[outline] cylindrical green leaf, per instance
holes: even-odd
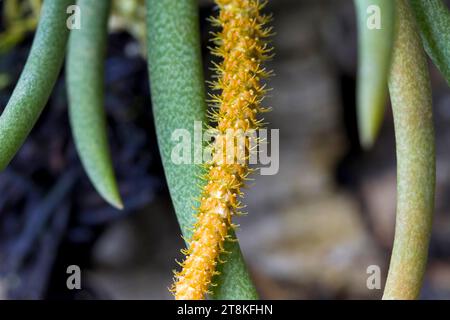
[[[395,1],[391,0],[355,0],[358,29],[358,40],[359,44],[358,55],[357,104],[358,127],[361,145],[365,148],[370,148],[375,141],[382,123],[385,109],[387,94],[387,83],[391,57],[394,36],[395,16]]]
[[[69,39],[67,66],[66,70],[68,91],[70,122],[76,146],[84,167],[92,183],[105,200],[117,208],[123,207],[119,193],[111,159],[107,137],[106,122],[104,108],[104,62],[107,40],[107,25],[110,8],[110,0],[78,0],[77,4],[81,11],[81,28],[72,30]]]
[[[201,121],[205,124],[205,92],[202,66],[199,31],[198,4],[196,0],[147,0],[148,61],[153,109],[160,151],[171,196],[184,238],[189,238],[196,219],[195,203],[194,198],[199,196],[201,191],[200,186],[203,182],[199,177],[202,172],[200,165],[192,162],[193,157],[190,164],[175,164],[171,159],[172,149],[180,142],[171,140],[176,129],[187,130],[190,134],[191,142],[194,143],[194,121]],[[229,242],[226,247],[231,253],[223,258],[228,261],[220,267],[221,274],[216,280],[217,286],[212,297],[218,299],[256,299],[257,295],[249,275],[237,242]]]
[[[47,102],[58,76],[64,57],[67,39],[69,32],[66,22],[68,15],[65,10],[75,1],[71,0],[45,0],[43,6],[40,20],[29,56],[19,80],[5,109],[0,117],[0,170],[4,170],[21,146],[37,120]]]
[[[426,266],[434,205],[435,183],[435,146],[432,107],[431,89],[426,58],[413,14],[407,0],[397,0],[397,21],[396,36],[389,85],[394,117],[397,155],[397,215],[394,242],[389,271],[385,289],[383,299],[415,299],[419,297]]]
[[[414,12],[417,19],[421,34],[425,47],[425,49],[450,86],[450,12],[444,3],[440,0],[411,0],[411,4]]]

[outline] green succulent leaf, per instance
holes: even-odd
[[[76,146],[83,165],[90,179],[101,196],[108,202],[119,209],[123,207],[122,201],[118,189],[111,158],[107,137],[106,120],[104,108],[104,62],[107,40],[107,26],[111,2],[110,0],[78,0],[77,4],[82,12],[81,28],[72,30],[69,39],[66,74],[68,90],[70,122]]]
[[[397,162],[397,216],[394,242],[388,276],[384,293],[383,299],[415,299],[419,297],[426,266],[434,206],[435,184],[435,147],[431,92],[431,88],[426,57],[413,15],[408,2],[404,0],[397,0],[397,28],[389,85],[395,127]]]
[[[394,36],[395,16],[395,1],[389,0],[354,0],[357,17],[359,51],[358,49],[359,59],[357,86],[357,104],[358,126],[361,145],[367,149],[371,147],[375,141],[379,132],[384,117],[387,95],[387,84]]]
[[[425,48],[426,51],[442,74],[450,86],[450,12],[444,3],[440,0],[411,0],[411,5],[416,17]]]
[[[6,107],[0,117],[0,170],[4,169],[15,155],[32,129],[48,100],[57,78],[64,59],[65,51],[69,30],[66,25],[67,16],[66,11],[69,5],[73,4],[74,0],[60,0],[56,1],[46,0],[43,5],[41,16],[30,53],[20,78]]]
[[[199,177],[202,173],[202,167],[197,164],[189,164],[177,165],[172,162],[171,157],[172,150],[177,142],[172,141],[172,134],[178,129],[188,130],[194,137],[194,121],[206,121],[205,93],[200,45],[198,14],[198,4],[196,0],[146,0],[147,12],[148,61],[153,109],[160,151],[170,192],[177,217],[184,237],[189,239],[191,235],[191,229],[196,220],[196,214],[194,197],[198,197],[201,191],[200,186],[204,183]],[[257,299],[257,294],[250,278],[242,255],[237,242],[228,242],[226,249],[231,252],[226,257],[227,262],[219,267],[221,274],[215,280],[216,284],[212,298],[219,299]]]

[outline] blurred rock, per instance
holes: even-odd
[[[96,244],[93,251],[93,268],[89,270],[88,277],[90,283],[108,294],[111,299],[170,299],[172,296],[168,290],[172,283],[173,270],[176,266],[175,259],[182,260],[179,251],[184,245],[180,236],[180,232],[168,198],[161,196],[155,203],[135,215],[111,225]]]
[[[364,210],[369,216],[371,227],[380,244],[387,248],[391,248],[394,235],[396,205],[396,172],[392,170],[387,172],[383,172],[378,175],[374,176],[363,181],[361,188],[363,200],[362,200],[365,205]]]
[[[267,277],[282,283],[295,284],[295,289],[281,297],[276,298],[300,298],[305,291],[313,296],[318,295],[318,290],[326,298],[332,297],[339,292],[346,297],[377,297],[381,292],[369,291],[366,286],[367,275],[366,270],[369,265],[377,265],[383,268],[384,263],[373,240],[367,232],[359,214],[357,203],[348,194],[330,194],[304,201],[282,208],[278,208],[272,215],[268,216],[242,231],[240,238],[246,246],[245,254],[251,266],[257,266],[259,272],[264,272]],[[275,298],[270,291],[262,289],[262,293],[268,298]]]
[[[450,299],[450,264],[439,261],[431,262],[428,268],[428,272],[425,281],[424,289],[422,293],[422,298],[427,299]]]

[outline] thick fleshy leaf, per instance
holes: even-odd
[[[441,0],[411,0],[411,4],[417,20],[426,51],[442,74],[450,86],[450,11]]]
[[[111,159],[107,137],[106,123],[104,107],[104,62],[107,39],[107,25],[110,7],[110,0],[78,0],[77,4],[82,12],[81,28],[72,30],[69,39],[67,66],[67,76],[70,122],[76,146],[83,165],[90,179],[97,190],[107,202],[118,208],[123,207],[119,193]]]
[[[354,0],[357,16],[359,49],[358,50],[358,56],[357,104],[358,126],[361,145],[365,148],[370,148],[376,140],[379,131],[383,120],[387,97],[387,82],[390,65],[394,35],[395,17],[394,13],[395,9],[395,1],[389,0]]]
[[[47,102],[56,81],[64,59],[66,45],[69,32],[66,22],[68,15],[66,11],[69,6],[74,3],[74,0],[63,0],[53,1],[45,0],[42,9],[41,16],[30,53],[20,78],[5,109],[0,117],[0,170],[4,169],[15,155],[32,129]]]

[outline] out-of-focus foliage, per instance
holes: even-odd
[[[146,13],[144,0],[113,0],[112,9],[112,14],[109,21],[109,27],[112,32],[125,30],[138,40],[141,46],[141,50],[144,54],[146,39],[146,34],[145,13]]]
[[[4,0],[1,4],[3,7],[3,13],[4,29],[0,34],[0,54],[6,52],[23,39],[27,33],[32,31],[36,28],[42,3],[42,0]],[[144,0],[113,0],[112,9],[112,13],[109,22],[109,27],[111,32],[121,31],[125,31],[129,33],[139,41],[142,51],[145,47],[145,7]]]
[[[23,39],[28,32],[33,30],[36,28],[39,17],[42,0],[5,0],[3,3],[3,18],[5,30],[0,33],[0,54],[7,51]]]

